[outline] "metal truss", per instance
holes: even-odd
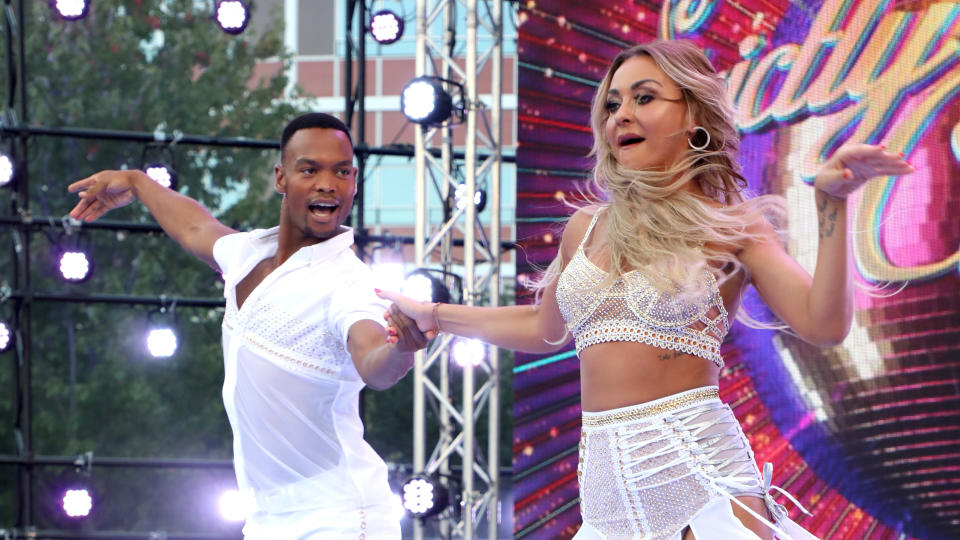
[[[415,255],[418,267],[441,267],[449,277],[455,263],[454,240],[462,238],[464,247],[455,254],[462,260],[464,304],[497,306],[500,295],[500,198],[501,146],[502,0],[418,0],[416,11],[416,76],[435,76],[447,80],[448,89],[462,88],[463,112],[465,150],[462,165],[455,158],[453,147],[453,126],[450,122],[438,127],[421,127],[415,134],[416,194]],[[499,509],[499,462],[500,371],[497,347],[486,346],[486,355],[480,365],[454,370],[450,364],[454,336],[444,334],[417,356],[414,371],[414,471],[438,475],[461,504],[440,514],[440,536],[475,539],[485,518],[488,538],[496,539]],[[473,203],[458,209],[453,197],[459,184],[467,195],[485,191],[491,214],[489,228],[482,226]],[[431,451],[427,456],[426,407],[429,397],[440,427]],[[481,102],[478,92],[478,75],[486,69],[490,74],[491,92],[488,102]],[[428,211],[428,187],[436,190],[442,205],[442,219],[437,223],[430,220],[440,213]],[[480,446],[476,428],[485,412],[488,423],[486,449]],[[451,460],[458,457],[462,463],[460,479],[451,476]],[[452,378],[457,371],[461,376],[462,395],[454,396]],[[424,538],[424,523],[416,522],[413,538]],[[458,41],[458,21],[466,20],[464,37]],[[482,33],[490,45],[481,51],[478,38]],[[487,150],[478,160],[478,147]]]

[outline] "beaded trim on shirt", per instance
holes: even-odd
[[[718,387],[705,387],[675,395],[649,403],[636,405],[625,409],[607,413],[594,413],[584,412],[582,419],[582,427],[599,427],[649,418],[671,411],[679,409],[695,404],[719,398]]]

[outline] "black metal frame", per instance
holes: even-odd
[[[151,143],[243,148],[280,149],[280,141],[188,135],[177,132],[161,133],[70,127],[52,127],[29,124],[26,88],[25,38],[25,0],[2,0],[8,67],[8,94],[0,124],[0,138],[12,139],[15,174],[10,216],[0,216],[0,226],[13,228],[16,262],[13,269],[14,289],[5,296],[14,306],[15,357],[13,363],[16,455],[0,455],[0,465],[17,467],[17,507],[15,529],[0,529],[0,538],[61,538],[203,540],[222,540],[233,536],[193,533],[37,530],[34,526],[34,467],[76,467],[77,457],[35,455],[33,447],[31,390],[31,305],[36,302],[99,303],[131,305],[174,305],[193,307],[223,307],[223,298],[182,298],[104,294],[54,293],[34,290],[31,282],[30,253],[31,231],[64,226],[62,219],[51,216],[32,216],[29,203],[28,139],[38,136]],[[366,9],[365,0],[348,0],[346,27],[349,34],[356,36],[357,62],[360,67],[355,87],[353,81],[354,42],[347,38],[345,96],[345,122],[349,127],[358,116],[354,148],[359,167],[355,240],[360,250],[368,243],[413,244],[414,238],[388,235],[368,235],[363,227],[365,159],[370,155],[414,157],[414,149],[408,146],[371,147],[366,144],[364,124]],[[95,460],[98,467],[178,468],[232,468],[233,460],[173,459],[151,459],[99,457]],[[163,233],[159,225],[107,220],[85,223],[74,228],[147,233]],[[515,243],[503,242],[502,249],[514,249]],[[513,162],[513,156],[505,156],[504,161]],[[463,152],[453,157],[463,160]]]

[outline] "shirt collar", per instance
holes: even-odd
[[[333,257],[354,244],[354,229],[346,226],[341,226],[341,233],[325,241],[299,249],[291,258],[310,263],[320,262]],[[251,231],[251,240],[262,249],[266,248],[274,253],[276,252],[279,225],[268,229],[260,229]]]

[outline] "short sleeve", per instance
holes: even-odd
[[[372,271],[367,266],[357,259],[353,259],[353,264],[349,265],[349,271],[344,273],[344,280],[338,286],[330,302],[329,313],[332,327],[341,337],[345,347],[350,327],[359,320],[370,319],[385,327],[387,326],[383,316],[391,303],[376,296]]]
[[[221,237],[215,242],[212,252],[215,261],[223,276],[225,281],[229,281],[230,272],[235,269],[239,260],[242,256],[242,250],[240,249],[246,241],[249,233],[244,232],[229,234]]]

